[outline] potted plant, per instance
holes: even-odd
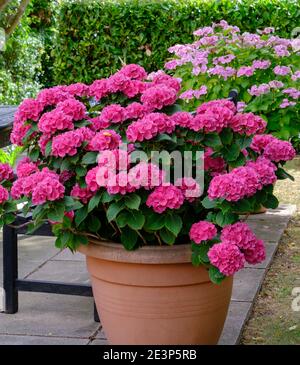
[[[56,87],[41,91],[36,99],[25,100],[18,109],[11,138],[13,142],[24,147],[29,156],[19,162],[17,169],[17,180],[12,183],[13,175],[7,166],[0,169],[0,213],[3,224],[13,223],[17,203],[24,203],[23,213],[32,212],[31,230],[48,221],[52,221],[56,248],[78,250],[86,255],[95,299],[104,329],[110,344],[214,344],[218,342],[226,317],[231,295],[233,275],[247,263],[260,263],[265,257],[264,244],[238,216],[261,203],[268,207],[276,207],[279,203],[272,193],[274,180],[286,177],[282,166],[285,161],[293,158],[295,152],[289,143],[264,136],[266,121],[251,113],[237,113],[233,102],[223,99],[202,104],[193,115],[180,109],[176,103],[180,87],[180,81],[161,72],[148,75],[139,65],[128,65],[107,79],[97,80],[91,85],[76,84]],[[276,144],[271,148],[268,142]]]

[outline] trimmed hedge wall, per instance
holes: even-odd
[[[58,30],[54,54],[55,59],[54,68],[54,75],[56,83],[62,83],[83,82],[90,83],[96,78],[107,76],[118,69],[123,61],[127,63],[138,63],[150,71],[162,68],[166,59],[169,55],[167,51],[168,47],[177,43],[191,42],[193,38],[192,33],[197,27],[208,25],[215,21],[226,20],[231,24],[239,26],[242,31],[254,32],[259,29],[269,26],[275,27],[278,34],[285,37],[290,37],[293,29],[300,25],[300,2],[296,0],[152,0],[96,0],[76,1],[62,2],[57,26]]]

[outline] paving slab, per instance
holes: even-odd
[[[219,343],[221,345],[233,345],[238,344],[241,333],[241,331],[250,313],[251,306],[251,302],[244,302],[232,301],[230,305],[228,315],[224,327]]]
[[[88,339],[95,334],[99,327],[98,323],[94,322],[93,315],[93,298],[86,297],[70,296],[55,294],[33,293],[24,293],[19,293],[19,312],[15,314],[8,314],[0,313],[0,335],[10,334],[13,335],[23,335],[65,337]]]
[[[265,269],[244,268],[235,274],[234,278],[232,298],[233,301],[237,301],[252,302],[260,288],[262,282],[265,274]]]
[[[29,336],[15,335],[0,335],[0,344],[3,345],[87,345],[90,341],[87,339],[70,338],[58,337]]]
[[[89,275],[86,268],[86,263],[81,261],[48,261],[38,270],[28,276],[28,279],[38,280],[61,281],[69,283],[80,283],[87,284],[90,282]]]
[[[65,249],[60,252],[54,257],[50,260],[57,261],[81,261],[85,262],[85,255],[84,255],[79,252],[72,253],[69,249]]]

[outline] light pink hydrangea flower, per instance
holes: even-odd
[[[171,183],[170,185],[157,187],[148,197],[146,204],[148,207],[152,207],[154,211],[161,214],[167,209],[179,209],[184,202],[184,196],[181,190],[173,185]]]
[[[284,100],[283,98],[281,105],[280,103],[280,108],[284,109],[285,108],[292,106],[295,106],[296,104],[297,103],[293,101],[289,101],[286,97]]]
[[[285,76],[289,74],[290,72],[291,74],[291,68],[288,66],[276,66],[273,70],[274,74],[276,75]]]
[[[190,239],[196,243],[199,244],[204,241],[211,240],[217,235],[217,230],[214,224],[210,222],[206,221],[200,221],[198,222],[193,224],[191,227],[189,234]]]

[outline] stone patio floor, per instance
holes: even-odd
[[[2,266],[2,240],[0,242],[0,346],[5,344],[12,345],[97,345],[106,344],[105,335],[100,324],[93,321],[93,302],[91,298],[55,294],[25,293],[19,293],[19,312],[13,315],[3,313]],[[265,214],[253,215],[249,217],[248,222],[259,238],[265,240],[267,251],[267,258],[264,263],[254,266],[245,268],[235,275],[232,299],[227,320],[219,344],[237,344],[244,325],[251,312],[252,306],[256,296],[259,291],[265,275],[275,253],[280,239],[289,220],[296,210],[296,205],[281,205],[278,209],[269,211]],[[40,280],[62,281],[74,283],[88,283],[89,281],[85,265],[84,256],[78,253],[73,254],[66,250],[59,252],[55,249],[52,238],[19,236],[19,277]]]

